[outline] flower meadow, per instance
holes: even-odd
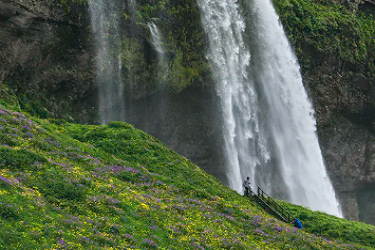
[[[262,249],[373,249],[371,234],[375,234],[375,227],[367,225],[364,230],[370,236],[359,241],[349,237],[339,237],[333,233],[336,229],[327,225],[331,233],[327,235],[313,230],[313,221],[320,219],[304,216],[308,222],[306,229],[300,230],[278,220],[265,212],[254,201],[245,198],[221,184],[218,180],[204,172],[185,158],[180,156],[154,138],[128,124],[121,122],[112,122],[107,125],[84,125],[72,124],[59,120],[42,120],[0,105],[0,249]],[[303,207],[293,211],[300,214],[312,212]],[[335,218],[334,227],[347,220]]]

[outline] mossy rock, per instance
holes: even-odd
[[[17,97],[13,91],[7,84],[1,83],[0,84],[0,104],[8,106],[18,107],[19,105],[19,103]]]

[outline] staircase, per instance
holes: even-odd
[[[272,198],[268,195],[259,187],[257,192],[254,196],[257,202],[258,203],[265,209],[279,218],[285,222],[290,223],[294,221],[295,217],[290,214],[284,207],[279,204]]]

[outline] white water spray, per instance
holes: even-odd
[[[122,63],[120,55],[121,49],[121,39],[119,29],[119,12],[118,7],[115,1],[94,0],[90,2],[89,8],[91,17],[91,22],[96,44],[96,49],[97,53],[96,58],[96,63],[97,79],[99,90],[99,110],[101,118],[101,122],[104,124],[114,120],[124,120],[124,113],[123,111],[125,106],[123,86],[121,72]]]
[[[250,166],[249,169],[254,171],[256,162],[254,162],[255,154],[251,155],[255,148],[252,139],[257,128],[257,108],[255,104],[257,99],[252,83],[248,79],[248,70],[250,55],[243,40],[242,33],[245,28],[245,23],[240,14],[237,5],[228,0],[221,0],[209,1],[198,1],[202,11],[202,19],[204,27],[209,36],[210,44],[210,50],[208,54],[209,59],[214,69],[214,73],[217,83],[217,90],[221,100],[221,104],[225,121],[224,139],[228,169],[227,169],[229,185],[239,192],[242,188],[241,180],[243,176],[241,172],[241,166]],[[254,172],[250,175],[254,178]],[[250,153],[249,157],[245,156]]]
[[[162,38],[159,30],[155,23],[151,22],[148,25],[149,28],[151,33],[151,40],[152,44],[157,52],[160,59],[163,59],[165,54],[162,45]]]
[[[156,24],[153,22],[147,23],[150,30],[151,37],[151,41],[152,45],[157,53],[158,65],[157,69],[158,71],[157,76],[158,74],[157,80],[161,86],[160,87],[166,86],[165,85],[165,84],[168,74],[168,63],[163,46],[163,40],[162,35]]]
[[[317,137],[314,115],[314,111],[303,86],[298,64],[281,26],[274,8],[269,0],[254,0],[246,3],[251,14],[244,19],[236,0],[202,0],[198,2],[201,9],[203,26],[209,38],[210,46],[208,57],[213,67],[213,72],[217,82],[217,90],[221,98],[224,120],[224,131],[226,155],[228,160],[228,167],[227,172],[230,186],[237,191],[242,192],[241,181],[246,175],[251,175],[254,184],[260,185],[268,190],[273,190],[267,186],[277,185],[271,173],[261,179],[255,179],[273,160],[277,166],[277,170],[284,183],[290,202],[305,205],[315,210],[320,210],[335,215],[340,215],[334,191],[326,172],[323,162]],[[255,28],[254,37],[251,38],[251,46],[245,41],[244,32],[249,21]]]

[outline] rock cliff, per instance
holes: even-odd
[[[86,9],[80,5],[65,6],[59,1],[50,0],[46,1],[36,0],[30,1],[16,0],[2,0],[0,4],[0,65],[0,82],[8,84],[16,91],[21,105],[30,112],[38,114],[43,117],[60,117],[70,120],[76,120],[83,115],[86,120],[95,120],[95,114],[93,108],[96,104],[95,89],[92,79],[92,57],[90,50],[90,31],[87,21]]]
[[[181,154],[187,156],[207,171],[218,177],[226,184],[224,163],[221,147],[221,122],[218,114],[217,99],[204,53],[205,37],[201,26],[199,13],[195,1],[144,1],[121,1],[121,12],[122,66],[123,81],[126,93],[126,105],[124,111],[129,122],[159,138]],[[3,66],[0,70],[0,82],[10,86],[15,92],[22,108],[41,117],[61,118],[82,123],[98,123],[97,85],[95,71],[95,50],[87,1],[61,1],[57,0],[39,1],[5,0],[0,3],[0,62]],[[151,34],[147,24],[151,22],[156,23],[162,31],[167,64],[167,77],[163,83],[159,82],[160,71],[157,52],[151,43]],[[154,8],[157,2],[163,3]]]
[[[375,163],[374,159],[375,139],[375,98],[374,83],[375,73],[373,65],[374,61],[374,44],[372,40],[374,33],[374,24],[372,14],[375,10],[375,6],[367,1],[333,1],[321,4],[317,1],[308,2],[302,1],[295,1],[295,5],[286,6],[290,1],[279,0],[275,2],[286,30],[294,46],[301,64],[304,81],[315,107],[320,143],[328,172],[331,178],[341,204],[344,216],[351,219],[364,221],[375,224],[374,216],[368,211],[374,211],[375,205],[374,189],[375,185]]]

